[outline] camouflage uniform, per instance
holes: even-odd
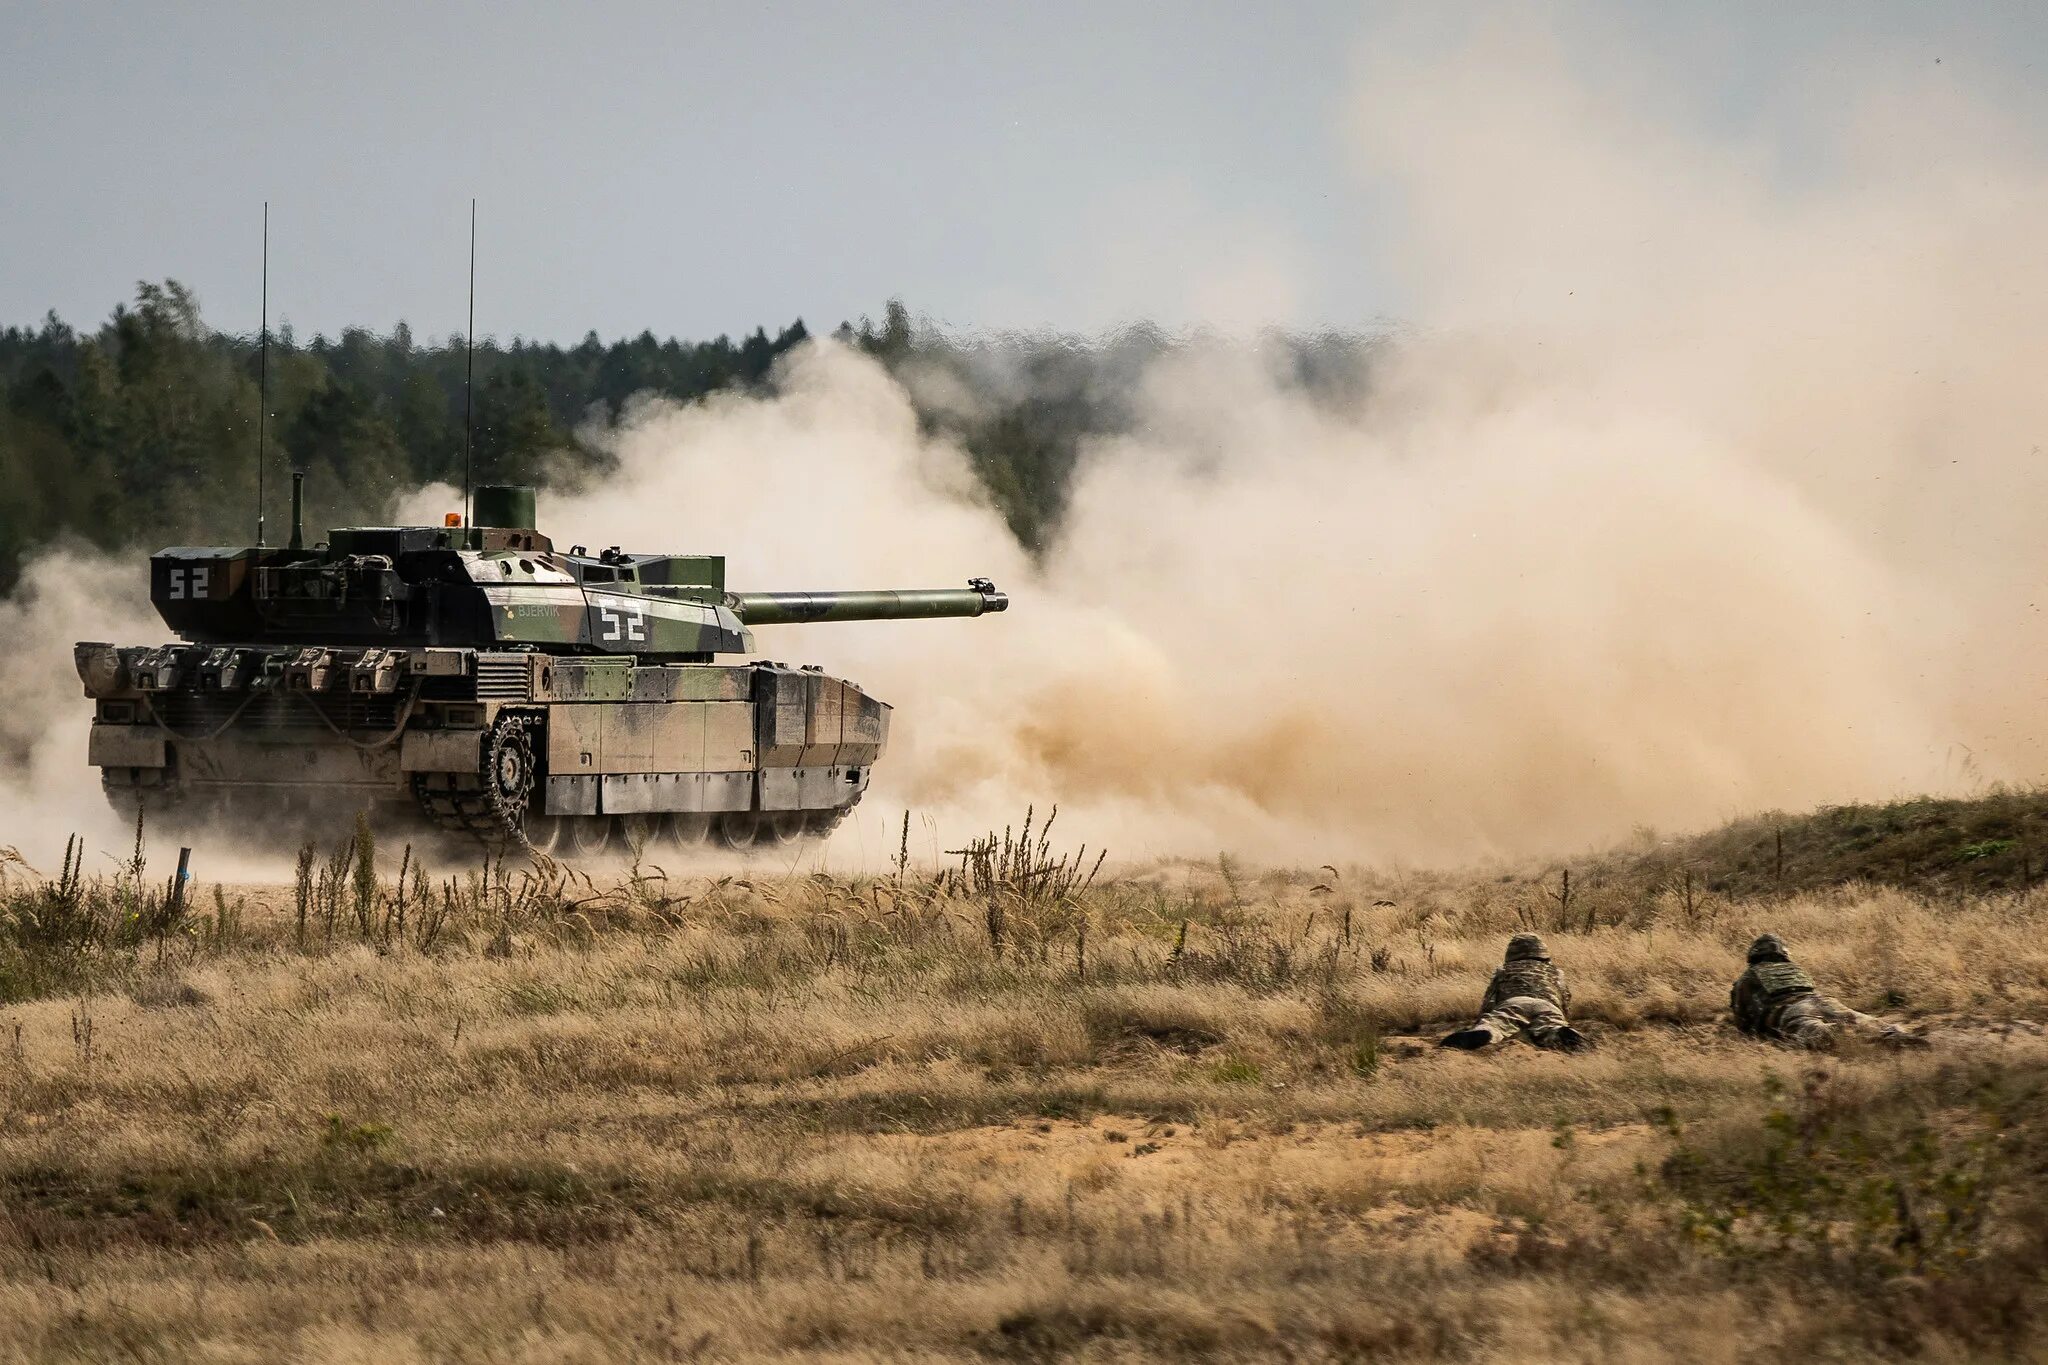
[[[1510,940],[1502,966],[1492,975],[1477,1022],[1442,1039],[1441,1046],[1475,1051],[1522,1037],[1538,1048],[1578,1052],[1586,1041],[1566,1020],[1571,995],[1560,972],[1550,960],[1543,940],[1535,934],[1518,934]]]
[[[1896,1044],[1922,1044],[1924,1040],[1820,994],[1811,978],[1791,960],[1782,941],[1773,934],[1760,935],[1748,949],[1748,967],[1731,989],[1730,1008],[1737,1027],[1746,1034],[1819,1050],[1833,1047],[1840,1033],[1851,1032]]]

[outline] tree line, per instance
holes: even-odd
[[[115,551],[174,543],[241,543],[252,533],[260,371],[268,369],[266,432],[273,544],[284,533],[286,469],[307,471],[309,526],[357,524],[383,517],[393,494],[432,481],[461,482],[467,359],[460,335],[425,343],[402,323],[386,335],[356,328],[302,342],[288,326],[272,331],[266,359],[257,337],[213,331],[188,287],[146,281],[95,330],[79,330],[50,314],[38,325],[0,328],[0,593],[10,589],[34,551],[69,539]],[[834,335],[869,352],[903,379],[926,429],[957,440],[1020,543],[1039,554],[1052,542],[1085,439],[1126,427],[1141,371],[1175,341],[1143,327],[1098,344],[1059,338],[960,339],[914,323],[902,303],[891,300],[880,323],[840,324]],[[603,471],[606,454],[577,437],[590,416],[615,414],[627,399],[647,392],[686,402],[725,390],[765,390],[777,359],[811,335],[801,318],[775,332],[691,342],[646,333],[608,343],[589,333],[579,344],[478,341],[470,417],[475,467],[507,481],[562,485]],[[1321,338],[1293,344],[1300,378],[1356,373],[1358,340]]]
[[[356,328],[302,342],[288,327],[272,331],[266,359],[258,339],[209,329],[191,291],[175,281],[140,283],[135,297],[89,333],[48,314],[39,326],[0,329],[0,541],[0,589],[10,586],[27,554],[68,537],[113,550],[185,540],[233,544],[252,534],[260,370],[268,368],[267,469],[281,483],[289,467],[309,474],[309,522],[322,526],[378,518],[394,492],[432,480],[461,481],[467,356],[460,337],[422,344],[402,322],[387,335]],[[509,480],[548,482],[574,477],[603,459],[574,435],[588,413],[649,390],[688,400],[721,389],[763,385],[777,357],[808,336],[801,320],[777,333],[694,343],[643,335],[606,345],[593,334],[574,346],[480,341],[475,356],[473,431],[475,465]],[[283,517],[284,497],[271,497],[273,522]]]

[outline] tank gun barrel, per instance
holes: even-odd
[[[987,579],[971,579],[966,589],[896,590],[838,592],[780,592],[727,594],[727,606],[748,626],[834,621],[862,621],[972,617],[1007,610],[1008,598]]]

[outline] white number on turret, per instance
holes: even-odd
[[[646,620],[644,612],[638,608],[624,607],[600,606],[601,639],[606,642],[624,642],[644,643],[646,639]]]
[[[202,599],[209,595],[210,569],[204,566],[187,569],[172,566],[168,571],[168,600]]]

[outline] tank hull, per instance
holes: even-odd
[[[117,650],[116,686],[99,689],[88,754],[118,808],[146,804],[184,814],[230,809],[319,814],[377,807],[406,811],[444,829],[496,843],[526,844],[557,856],[596,851],[627,836],[774,843],[827,831],[860,799],[887,741],[891,709],[852,684],[815,670],[764,663],[651,663],[634,657],[446,648],[398,650],[171,645]]]

